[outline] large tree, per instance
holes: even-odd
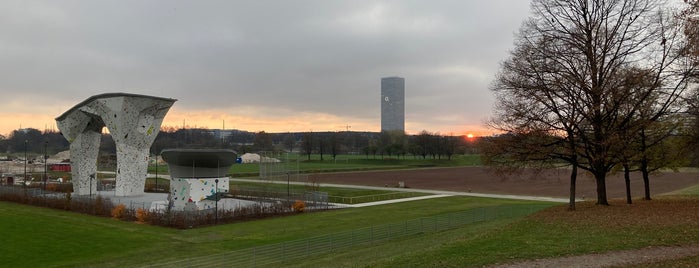
[[[680,16],[684,23],[684,33],[687,40],[686,46],[683,51],[687,58],[689,63],[695,65],[699,64],[699,0],[685,0],[686,6]],[[687,104],[689,119],[690,146],[694,148],[692,158],[693,164],[699,165],[699,85],[699,72],[695,70],[691,75],[694,83],[694,87],[692,93],[688,95]]]
[[[640,121],[636,119],[641,107],[653,106],[656,114],[665,114],[683,93],[686,86],[682,70],[677,67],[680,40],[677,29],[663,10],[663,4],[652,0],[534,0],[532,4],[533,15],[521,27],[511,57],[502,64],[501,70],[492,87],[497,99],[496,113],[490,125],[504,132],[541,137],[539,146],[526,145],[540,155],[542,148],[551,148],[547,154],[571,165],[571,204],[574,200],[576,168],[581,168],[593,174],[597,186],[597,204],[608,205],[606,189],[606,176],[620,161],[619,154],[626,150],[623,141]],[[653,78],[649,86],[628,87],[624,78],[627,70],[643,70]]]

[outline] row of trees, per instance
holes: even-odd
[[[323,155],[328,154],[334,159],[339,153],[359,153],[376,158],[378,154],[381,158],[388,157],[404,157],[409,154],[416,158],[420,157],[424,159],[428,157],[435,159],[445,158],[450,159],[455,154],[459,153],[476,152],[475,144],[469,142],[462,136],[445,136],[434,133],[423,131],[419,135],[410,136],[401,131],[385,131],[378,133],[364,133],[360,136],[354,135],[350,132],[334,132],[318,133],[308,132],[304,133],[301,142],[301,151],[310,159],[311,154],[315,153],[319,154],[322,161]],[[360,152],[357,151],[358,147]]]
[[[696,136],[696,101],[697,57],[696,25],[697,1],[692,0],[682,13],[670,11],[665,2],[650,0],[618,0],[556,1],[536,0],[532,3],[533,16],[523,23],[510,56],[503,64],[492,88],[496,98],[496,109],[490,125],[506,134],[489,141],[486,151],[487,163],[508,169],[537,166],[541,167],[565,164],[571,168],[570,183],[570,209],[575,209],[575,188],[578,168],[593,174],[597,187],[597,204],[608,205],[606,190],[606,175],[616,170],[624,170],[628,182],[628,173],[633,170],[642,171],[646,191],[645,199],[650,199],[648,176],[655,169],[679,164],[676,156],[682,154],[693,128]]]
[[[58,132],[52,131],[45,131],[43,132],[36,129],[29,128],[25,129],[15,130],[7,137],[0,135],[0,150],[17,155],[26,152],[35,156],[39,154],[43,155],[44,153],[51,155],[67,149],[69,145],[68,141]]]
[[[226,137],[217,136],[217,131],[205,129],[186,129],[162,128],[151,149],[151,154],[158,154],[162,149],[173,148],[226,148],[235,150],[241,154],[252,152],[269,151],[284,152],[299,152],[308,155],[309,161],[311,154],[319,154],[322,161],[326,155],[334,160],[338,154],[361,154],[374,157],[404,157],[409,154],[415,157],[440,159],[445,158],[450,159],[454,154],[463,153],[477,153],[476,143],[461,136],[446,136],[435,133],[424,131],[417,135],[410,136],[401,131],[381,132],[321,132],[277,133],[237,131],[233,131]],[[34,156],[44,153],[45,148],[47,154],[51,155],[69,149],[69,144],[59,132],[46,131],[42,132],[35,129],[14,130],[8,138],[0,137],[0,148],[4,148],[8,153],[16,155],[26,151]],[[111,136],[106,133],[102,135],[100,149],[103,156],[116,154],[116,146]]]

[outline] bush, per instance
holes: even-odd
[[[215,223],[213,211],[169,211],[151,211],[146,208],[137,209],[129,208],[124,204],[115,205],[108,197],[99,196],[74,196],[70,191],[63,194],[39,195],[33,195],[23,187],[0,187],[0,201],[7,201],[66,210],[78,213],[107,217],[125,221],[134,221],[148,224],[185,229],[211,225]],[[292,204],[285,202],[267,202],[261,201],[254,205],[238,207],[232,210],[218,211],[217,223],[226,223],[246,221],[305,212],[306,203],[302,200],[297,200]]]
[[[150,216],[148,210],[142,208],[138,208],[136,212],[136,221],[140,223],[147,223],[149,220]]]
[[[126,206],[123,204],[118,204],[113,210],[112,208],[111,214],[113,218],[118,219],[124,219],[126,216]]]
[[[299,213],[300,213],[304,212],[305,208],[305,203],[301,200],[296,200],[294,204],[292,206],[293,211]]]

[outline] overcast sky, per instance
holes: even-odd
[[[0,118],[0,135],[21,127],[55,128],[54,118],[89,96],[111,92],[123,92],[179,99],[166,117],[164,125],[219,128],[255,131],[280,132],[350,130],[359,131],[380,131],[380,77],[399,76],[406,79],[406,131],[411,135],[423,130],[445,134],[462,134],[470,132],[485,134],[483,123],[491,114],[493,97],[488,88],[501,63],[512,49],[514,34],[529,13],[529,1],[517,0],[393,1],[111,1],[20,1],[0,1],[0,91],[2,95]]]

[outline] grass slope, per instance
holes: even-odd
[[[212,227],[187,230],[175,230],[88,216],[67,212],[0,202],[0,235],[6,243],[0,243],[0,252],[7,256],[2,265],[13,267],[60,266],[83,266],[118,267],[138,265],[212,254],[233,250],[361,228],[391,222],[395,222],[475,208],[508,204],[524,204],[537,202],[501,200],[465,197],[447,197],[356,209],[347,209],[260,220]]]
[[[379,246],[359,249],[355,252],[346,252],[330,256],[309,259],[284,265],[295,267],[439,267],[479,267],[490,264],[516,262],[533,259],[641,248],[651,246],[683,245],[696,244],[699,240],[699,198],[672,197],[649,201],[638,200],[632,205],[627,205],[621,200],[613,200],[610,207],[597,206],[590,202],[578,203],[578,211],[567,211],[565,205],[553,207],[522,219],[478,224],[436,234],[395,241]],[[699,257],[694,257],[657,263],[657,267],[698,267]]]

